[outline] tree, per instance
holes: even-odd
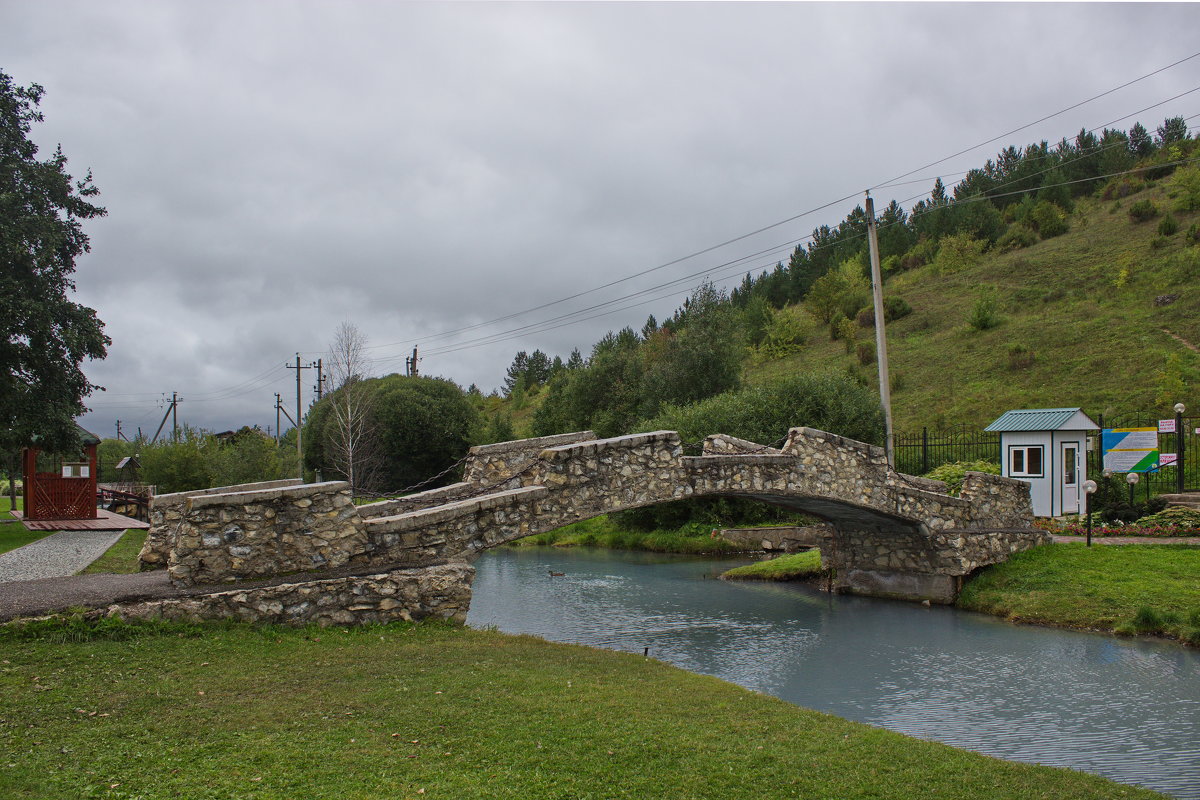
[[[343,321],[339,326],[330,347],[330,374],[335,390],[329,401],[330,422],[327,431],[327,461],[350,483],[352,492],[376,488],[381,461],[373,409],[373,396],[365,382],[366,359],[365,354],[367,339],[353,323]]]
[[[1130,128],[1128,137],[1129,141],[1129,148],[1132,154],[1137,158],[1141,158],[1150,155],[1154,149],[1154,144],[1152,139],[1145,127],[1140,122],[1135,124]]]
[[[76,258],[89,250],[89,242],[81,221],[104,215],[105,209],[88,201],[98,193],[90,175],[77,182],[66,171],[67,160],[59,146],[49,160],[37,160],[38,147],[27,138],[33,123],[44,120],[38,106],[45,90],[40,86],[16,87],[9,75],[0,71],[0,452],[12,452],[35,442],[43,449],[70,452],[79,447],[74,418],[88,411],[83,400],[99,387],[88,381],[80,367],[84,359],[104,359],[109,341],[94,310],[70,300]]]
[[[1167,118],[1162,125],[1157,128],[1156,133],[1156,141],[1160,147],[1164,147],[1173,143],[1188,139],[1188,127],[1185,119],[1181,116],[1177,116],[1172,118]]]

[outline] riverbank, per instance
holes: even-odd
[[[986,568],[967,583],[957,602],[959,608],[996,615],[1017,622],[1028,622],[1126,635],[1160,635],[1200,646],[1200,547],[1174,544],[1129,544],[1087,547],[1080,543],[1058,543],[1015,554],[1007,562]]]
[[[879,797],[1152,797],[1157,795],[1080,772],[1001,761],[822,714],[638,656],[437,624],[318,630],[77,622],[41,624],[2,635],[6,661],[0,667],[0,768],[11,796],[169,797],[196,796],[254,798],[314,796],[366,797]]]
[[[528,537],[515,542],[510,546],[600,547],[610,549],[700,555],[715,555],[745,552],[744,547],[712,536],[713,526],[699,523],[689,523],[679,528],[667,530],[661,529],[646,532],[625,530],[612,523],[605,514],[591,519],[581,521],[546,533]]]

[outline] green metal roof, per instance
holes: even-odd
[[[1015,432],[1067,430],[1091,430],[1099,428],[1078,406],[1073,408],[1029,409],[1008,411],[984,429],[988,432]]]

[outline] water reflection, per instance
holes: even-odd
[[[714,577],[738,562],[697,560],[664,555],[532,548],[492,550],[480,558],[468,624],[641,654],[648,647],[652,656],[692,671],[708,674],[817,710],[1006,758],[1074,768],[1200,800],[1200,656],[1192,649],[1005,623],[991,617],[917,605],[822,594],[791,585],[721,582]]]

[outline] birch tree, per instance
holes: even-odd
[[[376,487],[382,462],[373,410],[373,394],[365,382],[367,337],[351,322],[341,322],[330,346],[330,374],[335,390],[330,403],[330,418],[327,456],[331,464],[351,485],[353,494]]]

